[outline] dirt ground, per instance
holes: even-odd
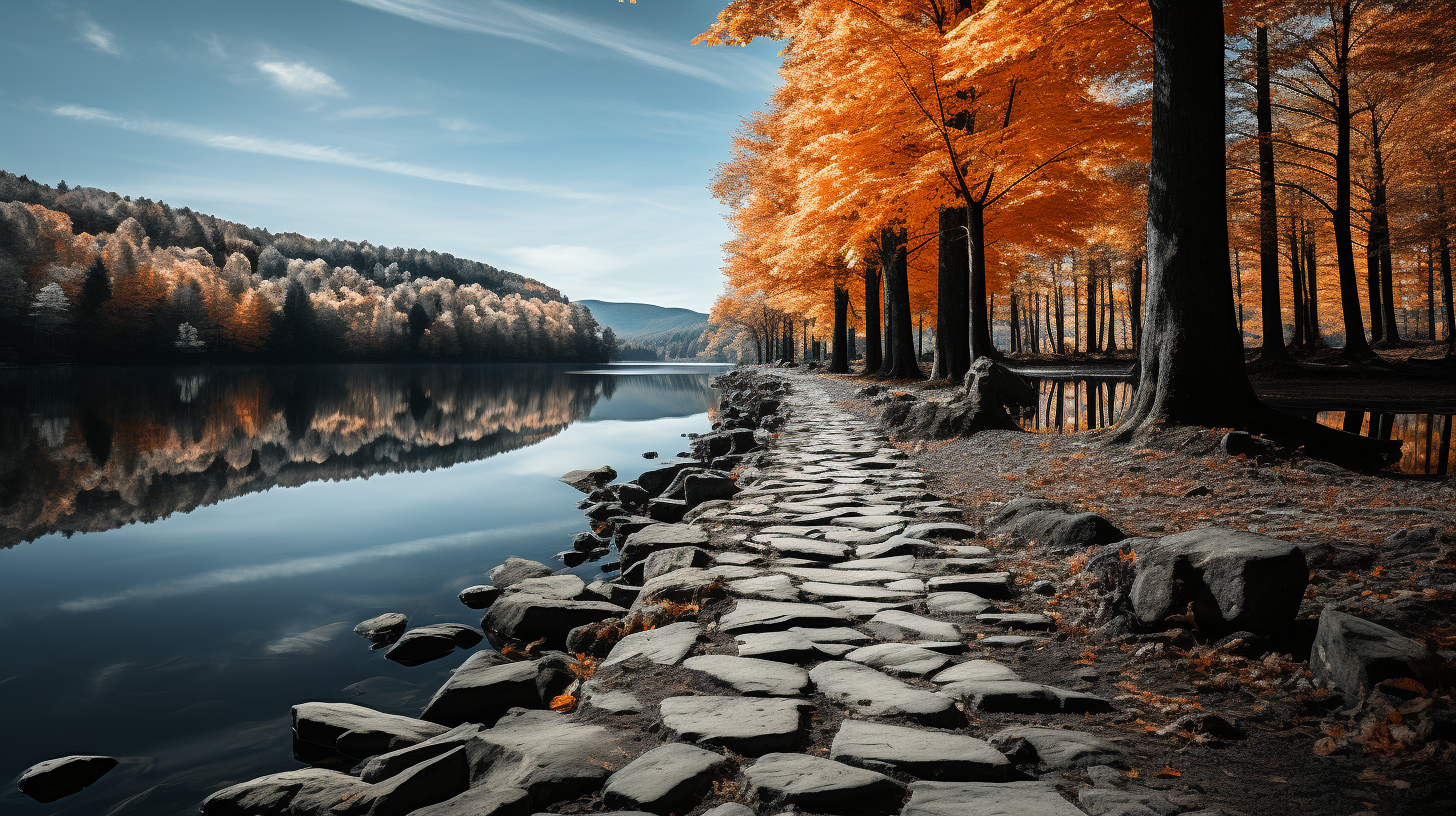
[[[1271,651],[1213,647],[1192,630],[1110,637],[1091,628],[1099,594],[1081,567],[1086,558],[1024,548],[1016,569],[1018,583],[1050,578],[1059,589],[1049,599],[1022,592],[1022,610],[1055,614],[1063,625],[1056,643],[1016,655],[1018,672],[1115,698],[1123,713],[1085,726],[1126,740],[1143,783],[1202,792],[1205,806],[1230,814],[1456,814],[1456,724],[1450,688],[1386,688],[1361,712],[1343,712],[1341,698],[1314,687],[1307,661],[1314,620],[1327,604],[1383,624],[1456,657],[1456,483],[1351,473],[1298,459],[1264,464],[1220,452],[1221,431],[1176,429],[1137,444],[1113,444],[1102,434],[1073,435],[989,432],[952,441],[900,444],[932,477],[931,490],[968,508],[968,522],[984,521],[1002,503],[1021,496],[1046,497],[1103,515],[1130,536],[1156,537],[1206,525],[1230,526],[1304,543],[1311,560],[1311,580],[1295,633]],[[871,381],[856,377],[817,375],[839,404],[858,413],[878,411],[859,390]],[[1228,734],[1198,733],[1179,718],[1215,713],[1234,726]],[[1395,535],[1410,527],[1436,527],[1435,545],[1417,546]],[[893,388],[918,392],[926,385],[904,383]]]

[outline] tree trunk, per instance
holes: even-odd
[[[1117,349],[1116,331],[1117,327],[1117,312],[1111,272],[1111,265],[1110,260],[1107,269],[1108,273],[1105,278],[1106,283],[1107,325],[1107,333],[1108,339],[1107,350],[1109,354],[1115,353]]]
[[[893,229],[884,229],[881,233],[887,316],[886,361],[881,370],[882,376],[892,379],[919,379],[924,377],[915,358],[909,293],[906,248],[907,233],[904,227]]]
[[[1381,286],[1377,245],[1378,241],[1373,227],[1369,232],[1366,257],[1367,263],[1367,297],[1369,305],[1371,343],[1378,343],[1384,338],[1383,319],[1383,311],[1381,303]]]
[[[1334,122],[1337,132],[1335,168],[1336,202],[1332,219],[1337,253],[1337,263],[1344,327],[1346,335],[1342,356],[1361,360],[1371,358],[1374,354],[1364,334],[1364,324],[1360,311],[1351,232],[1351,119],[1349,77],[1350,28],[1351,18],[1350,2],[1346,0],[1343,11],[1343,19],[1339,25],[1341,41],[1334,69],[1338,80]]]
[[[1098,318],[1096,262],[1089,258],[1088,267],[1086,296],[1087,328],[1087,349],[1090,354],[1101,351],[1100,338],[1100,328]]]
[[[1016,293],[1013,291],[1009,293],[1008,318],[1009,349],[1011,354],[1016,354],[1020,352],[1020,323],[1018,313],[1018,301]]]
[[[1133,259],[1130,275],[1130,302],[1132,334],[1131,338],[1132,348],[1136,351],[1141,348],[1142,324],[1143,320],[1142,309],[1142,294],[1143,260],[1140,256]],[[1061,307],[1059,294],[1058,309],[1058,328],[1060,345],[1061,319]]]
[[[984,208],[980,202],[970,202],[967,208],[967,218],[970,258],[970,355],[971,362],[985,355],[997,360],[1002,356],[994,347],[991,340],[987,304],[987,291],[984,222]]]
[[[1301,237],[1296,213],[1290,212],[1289,248],[1291,263],[1292,306],[1294,315],[1292,345],[1299,349],[1306,345],[1305,321],[1307,316],[1307,309],[1304,296],[1305,280],[1303,261],[1304,244]],[[1280,338],[1282,343],[1282,324],[1280,330]]]
[[[1387,196],[1380,135],[1373,109],[1371,113],[1372,139],[1373,187],[1371,201],[1370,255],[1378,262],[1380,285],[1380,300],[1382,332],[1380,338],[1371,338],[1389,347],[1395,347],[1401,344],[1399,333],[1396,329],[1392,276],[1391,244]],[[1372,299],[1371,306],[1373,312],[1376,304]],[[1372,315],[1372,325],[1376,322]]]
[[[969,289],[970,263],[968,241],[967,212],[964,207],[942,207],[939,211],[939,267],[935,349],[941,363],[941,375],[947,380],[957,383],[963,379],[970,366],[969,347]]]
[[[831,359],[828,369],[829,373],[843,374],[849,372],[849,354],[847,332],[847,319],[849,300],[849,292],[841,286],[836,285],[834,289],[834,318]]]
[[[1304,243],[1305,259],[1303,266],[1305,277],[1305,318],[1306,344],[1311,350],[1323,345],[1319,322],[1319,306],[1317,282],[1317,255],[1315,245],[1311,239]]]
[[[1279,263],[1276,185],[1272,136],[1272,118],[1267,27],[1260,24],[1257,28],[1256,67],[1257,119],[1259,148],[1261,333],[1261,362],[1286,361],[1291,359],[1284,341],[1279,284]]]
[[[1456,357],[1456,304],[1453,304],[1453,288],[1449,232],[1450,226],[1447,220],[1447,214],[1443,185],[1436,183],[1437,207],[1438,242],[1440,255],[1442,288],[1445,318],[1445,337],[1447,348],[1446,354],[1448,359]],[[1448,430],[1450,421],[1448,416]]]
[[[881,320],[880,309],[881,269],[876,258],[866,258],[864,276],[864,291],[865,307],[864,311],[865,333],[864,341],[865,347],[863,374],[868,375],[876,374],[882,365],[881,340]]]
[[[1434,342],[1437,338],[1435,324],[1435,286],[1434,255],[1432,247],[1428,244],[1426,248],[1427,273],[1427,339]]]

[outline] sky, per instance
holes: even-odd
[[[574,299],[634,301],[707,310],[722,286],[720,244],[729,237],[720,206],[706,189],[715,166],[726,159],[732,131],[766,100],[776,84],[776,44],[708,48],[690,44],[722,7],[720,0],[268,0],[130,2],[0,0],[0,168],[47,183],[67,182],[156,199],[269,230],[449,252],[539,279]]]

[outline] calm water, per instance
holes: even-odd
[[[511,554],[547,561],[585,527],[577,492],[555,480],[565,470],[611,463],[625,481],[653,464],[639,455],[651,449],[669,457],[686,446],[680,434],[705,431],[715,398],[707,379],[723,367],[617,365],[588,371],[555,366],[358,366],[272,368],[0,371],[0,716],[6,739],[0,742],[0,812],[8,814],[192,814],[202,797],[225,784],[299,766],[291,757],[289,707],[308,700],[348,701],[414,716],[466,652],[410,669],[386,660],[350,631],[357,621],[389,610],[406,613],[414,624],[480,621],[454,597]],[[74,753],[112,754],[124,764],[83,793],[43,806],[17,793],[12,778],[35,761]],[[573,570],[589,580],[601,572],[587,563]]]
[[[1453,449],[1453,416],[1446,414],[1426,414],[1365,412],[1350,408],[1302,412],[1307,417],[1323,424],[1368,436],[1399,440],[1403,443],[1401,460],[1391,469],[1406,474],[1446,478],[1456,467],[1456,453]],[[1019,420],[1019,424],[1028,431],[1055,433],[1074,433],[1114,426],[1130,402],[1134,392],[1129,382],[1112,379],[1042,379],[1033,381],[1040,393],[1039,405],[1034,413]]]

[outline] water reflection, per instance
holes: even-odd
[[[1402,459],[1391,468],[1402,473],[1443,477],[1448,475],[1455,460],[1452,449],[1453,416],[1434,414],[1398,414],[1349,410],[1320,411],[1312,418],[1324,425],[1363,435],[1388,440],[1393,439],[1402,441]]]
[[[0,371],[0,548],[53,532],[91,532],[151,521],[268,488],[447,467],[531,445],[584,418],[626,420],[697,414],[710,408],[701,375],[637,373],[630,379],[548,366],[362,365],[201,369],[53,369]],[[632,383],[619,401],[612,397],[624,382]]]
[[[1037,409],[1032,415],[1020,417],[1019,423],[1024,430],[1049,433],[1074,433],[1113,426],[1130,401],[1133,391],[1129,382],[1112,379],[1031,379],[1032,384],[1038,389],[1040,396]]]

